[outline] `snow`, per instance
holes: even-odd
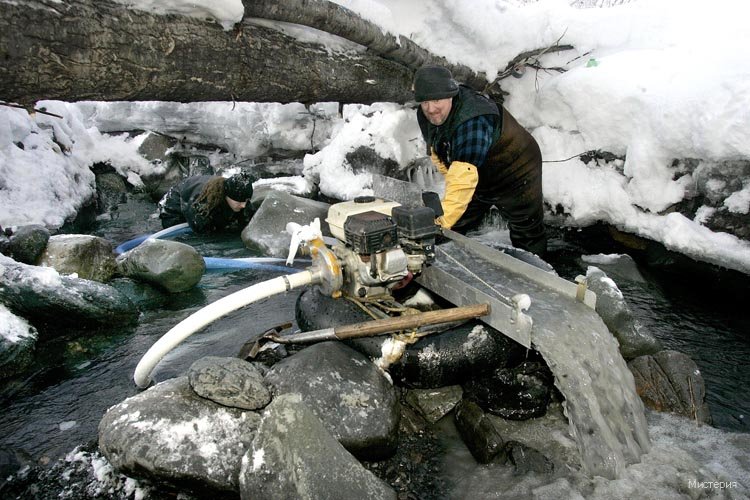
[[[380,26],[387,33],[407,36],[438,55],[494,77],[518,54],[558,43],[574,45],[574,50],[545,54],[540,62],[546,67],[565,67],[566,72],[525,70],[523,78],[505,78],[500,83],[510,94],[504,105],[539,140],[545,160],[544,173],[545,201],[566,212],[565,225],[584,226],[599,221],[662,243],[668,248],[703,261],[750,273],[750,244],[731,235],[711,231],[703,225],[721,207],[736,215],[750,213],[750,179],[739,178],[731,163],[750,160],[750,60],[745,56],[750,36],[744,25],[750,5],[732,0],[705,2],[694,0],[587,1],[547,0],[473,0],[471,10],[460,4],[431,0],[422,2],[339,0],[341,4]],[[37,104],[61,118],[0,107],[0,226],[38,223],[57,229],[94,193],[94,178],[89,168],[94,162],[107,162],[137,187],[143,175],[165,167],[146,161],[137,151],[146,134],[132,137],[121,131],[149,130],[219,146],[240,158],[260,157],[273,148],[319,151],[304,158],[304,177],[319,182],[322,193],[341,200],[372,192],[369,173],[354,173],[345,156],[364,144],[404,168],[425,151],[411,107],[386,103],[345,106],[340,117],[337,103],[323,103],[307,109],[302,104],[216,103],[65,103],[46,101]],[[212,19],[229,29],[243,17],[241,0],[209,2],[121,0],[134,8]],[[715,205],[700,207],[693,219],[667,211],[702,185]],[[294,36],[326,44],[331,51],[353,50],[341,40],[310,29],[278,25]],[[596,165],[570,157],[591,150],[607,151],[627,159]],[[680,167],[684,159],[696,159],[698,167],[692,172]],[[605,8],[580,8],[589,5],[613,5]]]
[[[0,332],[0,336],[9,344],[17,344],[26,339],[36,339],[37,336],[36,329],[29,324],[25,319],[14,314],[4,305],[0,303]]]

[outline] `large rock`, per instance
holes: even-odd
[[[183,486],[232,491],[239,490],[239,473],[243,456],[250,447],[260,422],[260,414],[222,406],[200,397],[193,392],[186,377],[178,377],[161,383],[110,408],[99,423],[99,450],[119,472],[136,477],[143,477]]]
[[[503,451],[504,441],[502,437],[480,407],[474,402],[467,400],[462,400],[456,409],[455,416],[456,427],[464,442],[474,458],[480,463],[489,463]]]
[[[325,342],[308,347],[274,365],[266,376],[266,381],[272,386],[274,394],[300,393],[305,403],[347,450],[362,459],[376,460],[391,456],[396,450],[400,410],[396,391],[374,364],[361,354],[338,342]]]
[[[367,470],[348,452],[342,447],[310,409],[304,404],[301,396],[296,393],[277,397],[266,409],[252,449],[243,459],[240,481],[241,498],[249,500],[286,499],[314,500],[321,499],[335,500],[366,499],[396,499],[396,494],[390,487]]]
[[[55,235],[50,238],[40,260],[40,265],[51,267],[63,274],[75,274],[80,278],[103,282],[108,282],[115,272],[115,258],[113,246],[109,241],[99,237],[88,235]]]
[[[130,300],[113,287],[97,282],[61,275],[53,269],[22,264],[0,255],[0,300],[14,312],[24,317],[37,327],[42,325],[83,327],[133,323],[137,318],[138,312]]]
[[[656,353],[662,349],[660,342],[654,337],[642,330],[637,322],[616,283],[611,279],[599,268],[590,265],[587,272],[586,279],[588,288],[597,294],[596,311],[619,343],[622,356],[627,360],[643,355]]]
[[[2,304],[0,304],[0,379],[8,378],[21,372],[31,364],[32,356],[39,333],[26,320],[15,315]]]
[[[285,228],[290,221],[303,225],[308,225],[316,218],[320,218],[321,228],[324,235],[331,235],[325,220],[327,216],[329,205],[324,203],[302,198],[280,191],[273,191],[267,195],[249,223],[242,231],[241,236],[245,246],[268,256],[277,257],[284,257],[288,255],[291,238]]]
[[[270,392],[266,386],[261,373],[253,364],[238,358],[229,358],[208,356],[200,359],[192,364],[188,373],[190,385],[194,392],[200,396],[225,406],[249,410],[257,410],[263,408],[271,402]]]
[[[37,264],[50,238],[50,233],[44,226],[38,225],[25,225],[15,228],[11,236],[9,237],[8,256],[19,262],[32,265]]]
[[[128,277],[141,280],[155,285],[172,293],[177,293],[191,289],[199,282],[205,271],[205,262],[200,254],[191,246],[175,241],[155,239],[148,239],[141,244],[117,257],[116,262],[118,272]]]
[[[711,417],[709,409],[705,399],[705,384],[699,369],[693,360],[685,354],[676,351],[664,350],[652,356],[648,355],[639,357],[627,364],[634,376],[637,391],[646,406],[657,411],[673,413],[684,416],[701,423],[711,423]]]

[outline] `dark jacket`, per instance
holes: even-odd
[[[186,221],[193,231],[197,233],[206,233],[219,232],[225,230],[241,230],[249,222],[250,217],[246,210],[234,212],[224,201],[205,214],[205,202],[196,202],[206,184],[213,176],[202,175],[190,177],[185,179],[170,189],[159,202],[159,216],[162,222],[162,226],[166,228]]]

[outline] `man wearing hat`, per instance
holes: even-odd
[[[252,215],[250,202],[253,192],[252,184],[256,179],[245,171],[230,177],[200,175],[187,178],[171,188],[159,202],[159,216],[164,228],[186,222],[195,233],[209,233],[227,230],[240,230],[246,226]]]
[[[547,243],[543,220],[542,171],[541,151],[536,141],[503,107],[499,108],[492,100],[464,85],[460,85],[453,79],[449,69],[437,66],[425,66],[416,71],[414,82],[415,99],[420,105],[417,111],[417,119],[433,163],[445,177],[445,195],[441,201],[444,214],[438,220],[442,227],[464,233],[479,226],[488,210],[495,205],[508,225],[513,245],[541,256],[546,252]]]

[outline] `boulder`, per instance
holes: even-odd
[[[253,364],[238,358],[230,358],[209,356],[200,359],[193,363],[188,372],[190,386],[197,395],[228,407],[250,410],[262,409],[270,403],[271,395],[263,380],[263,376]]]
[[[38,336],[38,331],[24,319],[15,315],[2,304],[0,304],[0,380],[11,377],[25,370],[32,363],[32,357]]]
[[[67,276],[61,276],[55,269],[22,264],[0,255],[0,300],[13,312],[24,317],[38,328],[40,325],[85,327],[118,324],[129,324],[137,320],[138,311],[129,299],[113,287],[98,282]]]
[[[602,319],[609,330],[619,342],[621,355],[627,360],[643,355],[655,353],[662,349],[660,342],[654,337],[641,329],[617,285],[599,268],[590,265],[587,272],[586,279],[588,288],[597,294],[596,311]]]
[[[396,499],[396,494],[389,486],[366,469],[330,434],[326,427],[305,404],[302,396],[295,393],[276,397],[266,409],[252,448],[243,459],[240,477],[240,493],[242,499],[264,500],[269,499],[285,500],[294,498],[307,500],[328,499]]]
[[[431,389],[412,389],[408,391],[405,397],[406,402],[421,414],[429,423],[434,424],[454,409],[455,406],[461,401],[463,394],[461,387],[456,385],[441,388]]]
[[[305,403],[347,450],[359,458],[369,460],[378,460],[392,455],[396,451],[400,406],[395,389],[373,363],[361,354],[339,342],[325,342],[308,347],[277,363],[269,370],[266,379],[275,395],[291,393],[300,393]]]
[[[540,362],[531,362],[527,361],[513,367],[504,367],[498,368],[488,375],[475,378],[463,384],[465,397],[475,402],[486,411],[507,419],[518,420],[525,420],[531,418],[536,418],[545,414],[550,401],[553,384],[553,377],[548,367]]]
[[[474,402],[467,400],[462,400],[457,406],[455,414],[456,427],[463,441],[473,456],[480,463],[489,463],[504,451],[504,441],[502,437],[480,407]]]
[[[260,414],[222,406],[196,395],[190,387],[188,376],[168,380],[125,400],[109,409],[99,424],[99,449],[116,470],[127,475],[180,485],[181,489],[194,487],[236,492],[239,488],[239,474],[243,455],[250,449],[260,422]]]
[[[711,417],[708,405],[705,400],[705,384],[699,369],[694,361],[687,355],[676,351],[664,350],[652,355],[641,356],[629,362],[628,366],[634,376],[637,392],[646,406],[657,411],[673,413],[687,417],[700,423],[711,423]]]
[[[205,262],[200,254],[191,246],[175,241],[155,239],[148,239],[141,244],[117,257],[116,262],[118,272],[127,277],[144,281],[155,285],[172,293],[182,292],[193,288],[201,279],[205,271]]]
[[[126,202],[128,189],[125,179],[115,171],[111,166],[107,165],[107,170],[100,172],[95,172],[97,204],[99,213],[109,212],[117,210],[119,205]]]
[[[329,205],[324,203],[302,198],[280,191],[269,192],[251,220],[241,233],[241,237],[246,247],[265,255],[275,257],[287,257],[292,236],[286,232],[286,227],[289,222],[294,222],[304,226],[310,224],[315,218],[319,218],[323,235],[331,235],[326,221]]]
[[[49,240],[48,244],[39,261],[40,265],[54,268],[61,274],[75,274],[80,278],[103,282],[108,282],[115,272],[115,258],[113,245],[109,241],[99,237],[88,235],[53,235]]]
[[[9,238],[8,252],[8,256],[21,263],[33,265],[37,264],[50,238],[50,234],[46,227],[39,225],[25,225],[17,227]]]

